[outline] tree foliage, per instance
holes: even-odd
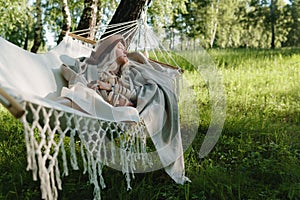
[[[28,46],[25,39],[33,39],[33,33],[32,35],[34,21],[34,17],[35,16],[31,15],[33,9],[31,6],[27,5],[27,1],[11,0],[7,1],[1,0],[0,3],[0,36],[17,45],[26,49]]]
[[[189,38],[194,41],[199,41],[202,46],[207,47],[235,48],[246,47],[262,48],[279,47],[284,45],[288,39],[288,36],[291,30],[292,14],[290,7],[294,6],[286,4],[283,0],[272,0],[268,1],[254,0],[191,0],[186,4],[187,14],[180,13],[176,18],[174,26],[178,28],[180,37],[184,36]]]
[[[300,0],[290,0],[289,5],[283,0],[168,0],[160,1],[156,0],[152,0],[148,8],[147,17],[147,22],[166,37],[171,49],[176,45],[176,41],[181,41],[181,48],[194,45],[190,43],[199,44],[204,47],[209,48],[217,47],[224,48],[266,48],[288,46],[300,46]],[[46,41],[45,29],[54,34],[57,42],[62,30],[68,30],[73,31],[77,29],[87,28],[91,26],[91,19],[96,18],[92,24],[108,24],[121,0],[76,0],[72,1],[64,0],[52,0],[48,1],[42,1],[43,23],[41,34],[41,40],[43,45]],[[19,1],[15,0],[0,0],[0,35],[10,41],[26,49],[30,49],[33,45],[37,17],[35,13],[37,0],[30,1],[26,0]],[[87,10],[91,10],[91,4],[95,12],[93,18],[88,18],[92,15],[85,15]],[[69,20],[64,14],[63,9],[66,4],[69,9]]]
[[[286,25],[291,29],[289,32],[287,37],[287,41],[283,44],[286,46],[300,46],[300,0],[289,0],[291,1],[291,5],[289,5],[287,9],[288,9],[291,14],[292,20]]]

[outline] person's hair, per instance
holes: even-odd
[[[117,44],[116,44],[113,49],[112,48],[110,52],[106,52],[105,54],[97,65],[98,71],[99,73],[105,71],[113,71],[117,69],[118,65],[116,61],[116,52],[115,50],[117,46]]]
[[[85,63],[86,62],[88,64],[98,65],[107,55],[106,54],[110,53],[120,41],[125,47],[127,46],[125,41],[122,35],[118,34],[109,37],[97,43],[97,45],[95,49],[95,51],[92,51],[90,57],[86,59]]]
[[[98,73],[98,77],[103,80],[105,80],[106,77],[107,79],[108,74],[112,74],[106,72],[114,72],[120,67],[118,63],[117,64],[116,48],[118,48],[118,45],[120,41],[117,43],[116,43],[112,50],[110,52],[108,51],[105,52],[105,56],[103,56],[101,61],[97,64]],[[118,72],[120,73],[124,70],[127,69],[128,65],[128,63],[126,63],[118,70],[122,70]]]

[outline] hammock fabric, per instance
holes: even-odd
[[[18,47],[0,37],[0,45],[5,53],[0,54],[0,87],[23,106],[25,113],[21,118],[24,128],[27,151],[28,170],[32,170],[34,180],[40,179],[42,199],[58,199],[57,189],[61,189],[61,170],[59,169],[58,156],[61,152],[63,163],[63,174],[68,176],[68,167],[70,163],[73,169],[78,169],[77,159],[75,149],[76,144],[75,137],[80,138],[80,150],[84,165],[84,173],[88,172],[91,182],[94,186],[94,199],[100,199],[100,190],[105,187],[102,171],[103,165],[116,166],[125,174],[128,189],[130,189],[130,181],[136,169],[139,160],[145,169],[151,169],[152,159],[146,151],[146,139],[149,134],[149,126],[145,124],[137,109],[130,107],[114,107],[108,104],[103,104],[103,110],[113,110],[109,112],[102,112],[98,115],[87,114],[63,105],[52,100],[61,95],[61,91],[68,86],[61,74],[61,64],[72,65],[77,60],[73,58],[89,57],[95,46],[93,46],[66,36],[62,42],[52,50],[44,54],[33,54]],[[189,179],[184,176],[184,168],[179,123],[170,141],[165,137],[166,142],[174,142],[175,146],[168,145],[166,156],[163,148],[160,149],[159,155],[166,172],[178,183],[183,183]],[[70,162],[67,158],[64,140],[66,136],[70,137]],[[160,138],[159,134],[151,136],[156,147],[164,147],[165,143],[161,139],[153,140],[153,138]],[[119,144],[114,143],[116,136]],[[136,68],[141,71],[146,70],[138,67]],[[158,77],[154,81],[160,82]],[[142,114],[144,118],[150,117]],[[145,42],[143,46],[148,46]],[[169,153],[172,157],[168,158]]]

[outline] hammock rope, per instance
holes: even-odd
[[[106,39],[112,35],[109,34],[121,34],[126,40],[132,36],[134,41],[132,41],[128,48],[129,51],[143,51],[146,55],[151,54],[153,58],[148,58],[151,60],[160,64],[165,67],[173,68],[178,69],[181,73],[183,71],[170,53],[160,42],[151,28],[148,27],[147,22],[146,16],[142,15],[141,19],[128,22],[104,26],[95,26],[94,29],[98,31],[99,35],[96,40],[91,40],[80,36],[85,35],[89,33],[90,29],[81,30],[67,33],[65,34],[74,38],[94,45],[98,42]],[[108,35],[104,37],[100,37],[104,33]],[[167,63],[173,63],[171,65]]]

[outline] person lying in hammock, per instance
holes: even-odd
[[[156,148],[156,151],[166,172],[172,177],[175,182],[183,184],[184,182],[189,180],[184,174],[183,150],[182,146],[179,120],[178,101],[175,80],[180,73],[176,70],[164,67],[159,64],[148,59],[142,54],[137,52],[127,53],[125,39],[120,35],[114,35],[100,42],[90,56],[82,62],[78,61],[75,66],[62,65],[62,73],[64,77],[68,82],[68,88],[62,88],[61,96],[70,100],[75,103],[81,110],[92,115],[100,115],[101,117],[107,113],[113,113],[120,108],[127,111],[125,112],[125,119],[132,112],[137,111],[139,117],[143,119],[147,130]],[[114,106],[108,108],[104,106],[102,99]],[[120,114],[112,114],[117,118]]]
[[[147,65],[160,72],[170,72],[174,75],[178,74],[177,70],[170,69],[168,70],[157,63],[148,60],[143,54],[136,52],[128,53],[126,49],[126,43],[122,35],[114,35],[102,41],[98,45],[95,52],[94,50],[89,57],[82,63],[77,62],[75,66],[68,66],[64,64],[61,67],[63,77],[68,81],[69,87],[79,82],[96,91],[106,101],[112,105],[117,107],[120,106],[136,106],[136,101],[137,91],[139,88],[133,86],[129,80],[125,73],[135,61],[135,65],[139,64]]]
[[[114,106],[135,106],[134,102],[136,101],[136,93],[135,89],[131,87],[122,80],[122,75],[123,67],[127,65],[128,61],[126,48],[124,39],[119,35],[115,35],[103,41],[99,44],[96,52],[92,52],[90,58],[86,59],[85,63],[81,64],[80,72],[73,66],[62,65],[62,74],[64,78],[68,81],[69,87],[77,82],[81,82],[97,92],[98,94],[102,96],[104,100]],[[88,79],[94,79],[86,76],[85,71],[87,71],[88,64],[98,65],[97,68],[98,77],[88,83]],[[97,57],[98,61],[94,59]]]

